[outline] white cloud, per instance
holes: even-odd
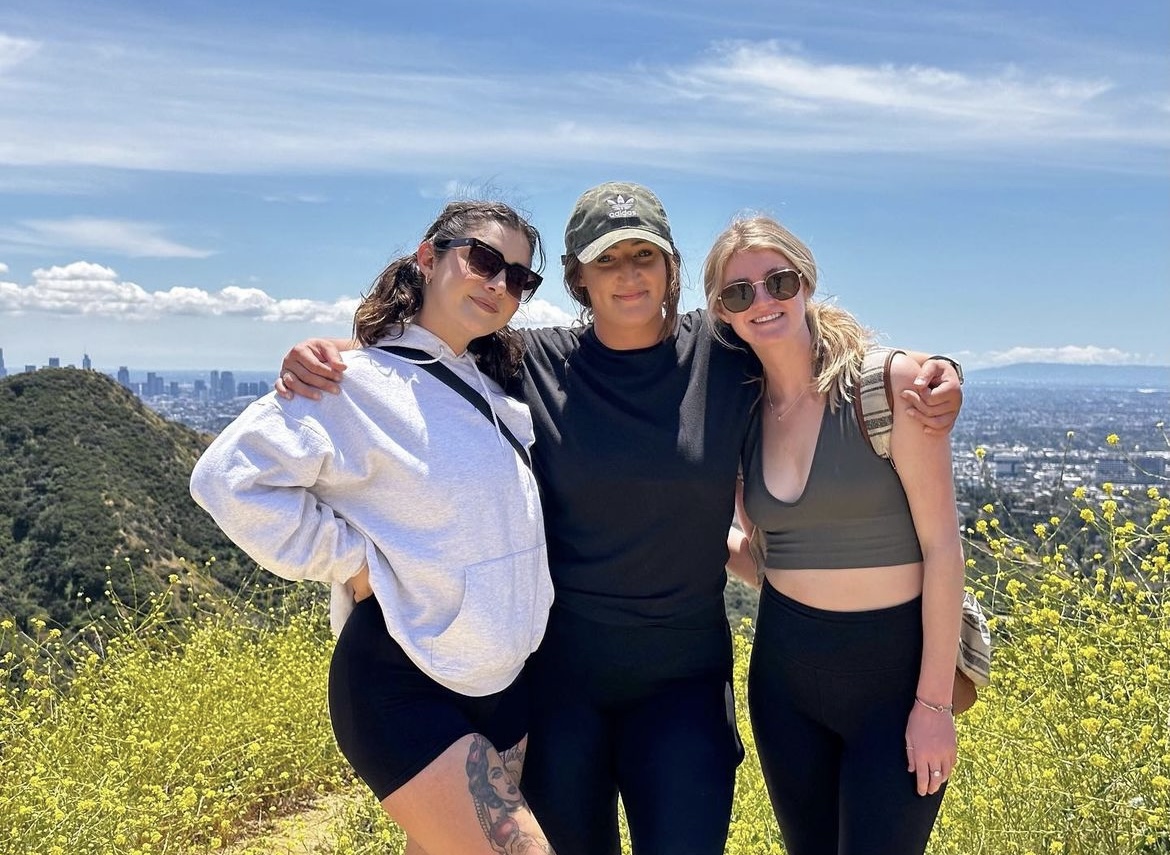
[[[30,40],[13,37],[0,33],[0,76],[23,63],[37,52],[40,44]]]
[[[1054,75],[1006,65],[971,69],[938,65],[834,62],[803,54],[787,43],[742,41],[716,44],[709,52],[665,66],[626,65],[599,73],[572,68],[540,74],[480,67],[465,72],[454,58],[437,51],[429,61],[412,51],[399,61],[393,51],[368,60],[374,71],[356,72],[328,67],[329,45],[316,54],[325,66],[307,67],[290,53],[245,54],[238,48],[199,52],[81,42],[45,42],[36,60],[13,63],[0,96],[6,128],[0,143],[0,164],[20,166],[102,166],[122,169],[254,174],[284,170],[401,172],[432,175],[440,162],[455,174],[493,172],[506,162],[559,167],[602,162],[631,166],[668,162],[682,170],[712,172],[732,160],[772,171],[780,169],[775,152],[891,151],[1013,158],[1042,151],[1073,163],[1126,163],[1139,170],[1146,161],[1123,152],[1163,155],[1170,146],[1170,115],[1149,105],[1166,99],[1153,83],[1121,83],[1094,73]],[[456,111],[435,92],[461,92]],[[118,62],[99,60],[114,49]]]
[[[324,328],[337,335],[346,335],[359,301],[351,297],[328,302],[297,298],[275,298],[258,288],[231,286],[215,291],[179,285],[166,290],[149,291],[134,283],[121,280],[114,269],[80,260],[67,265],[34,270],[31,286],[0,280],[0,315],[29,316],[30,325],[43,323],[34,316],[75,317],[110,323],[153,321],[180,323],[185,319],[206,319],[198,334],[206,341],[216,341],[236,324],[247,320],[268,322],[265,326],[294,330],[289,340],[320,334]],[[1070,345],[1055,347],[1016,346],[1005,350],[983,352],[961,351],[954,354],[969,368],[995,367],[1027,362],[1106,365],[1155,364],[1160,360],[1150,355],[1091,345]],[[535,299],[519,308],[512,322],[517,327],[572,326],[577,318],[570,312],[545,300]],[[233,342],[241,336],[233,332],[229,337]],[[270,347],[282,347],[283,337]],[[8,272],[0,263],[0,274]],[[122,334],[137,337],[139,332]]]
[[[167,317],[242,317],[275,323],[350,324],[358,304],[356,298],[342,298],[331,303],[306,299],[276,299],[261,289],[229,286],[215,292],[180,285],[166,290],[148,291],[135,283],[122,281],[114,269],[89,262],[79,261],[66,265],[34,270],[32,285],[0,281],[0,314],[44,313],[108,318],[127,321],[144,321]],[[569,324],[574,318],[563,310],[543,300],[534,299],[517,313],[514,325],[527,327]]]
[[[59,220],[27,220],[19,222],[15,227],[0,228],[0,242],[12,247],[30,247],[101,251],[133,257],[176,258],[206,258],[215,252],[186,246],[161,236],[163,227],[155,223],[85,217],[73,217]]]
[[[9,271],[8,265],[0,262],[0,275],[5,274]]]
[[[560,307],[546,301],[534,297],[530,302],[521,306],[514,317],[512,326],[534,328],[549,326],[570,326],[577,318]]]
[[[216,292],[190,287],[173,287],[169,290],[147,291],[136,283],[121,281],[114,269],[80,260],[68,265],[34,270],[33,284],[25,286],[9,282],[0,282],[0,313],[21,314],[34,312],[111,318],[129,321],[144,321],[166,316],[238,316],[273,322],[302,321],[325,324],[351,321],[356,305],[356,300],[344,299],[333,302],[275,299],[259,289],[228,286]]]
[[[490,179],[471,181],[455,179],[447,179],[438,183],[428,182],[418,190],[422,199],[435,199],[447,201],[453,199],[504,199],[521,196],[519,189],[502,187]]]
[[[1043,124],[1084,114],[1094,100],[1113,88],[1107,80],[1031,76],[1010,67],[982,74],[964,73],[930,66],[881,64],[868,65],[819,62],[796,54],[775,42],[721,44],[711,59],[677,75],[676,79],[696,96],[716,98],[740,104],[749,103],[766,112],[799,114],[803,120],[836,113],[842,119],[851,111],[861,111],[889,126],[920,119],[986,127],[1005,137],[1031,124]]]
[[[1118,348],[1108,348],[1090,345],[1086,346],[1067,345],[1058,347],[1036,347],[1018,346],[1002,351],[992,351],[980,354],[964,354],[960,357],[965,362],[970,358],[972,367],[993,367],[1024,363],[1048,363],[1102,365],[1149,364],[1154,361],[1149,355],[1127,352]]]
[[[311,204],[319,204],[327,202],[328,198],[324,195],[307,193],[294,193],[290,194],[273,194],[262,196],[263,202],[282,204],[294,203]]]

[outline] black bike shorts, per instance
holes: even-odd
[[[334,733],[342,753],[380,801],[413,778],[462,737],[474,733],[484,736],[501,752],[516,745],[527,734],[528,694],[524,674],[501,692],[481,697],[465,696],[443,687],[421,671],[387,632],[380,607],[373,596],[357,604],[337,642],[329,670],[329,710]]]

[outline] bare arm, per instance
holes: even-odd
[[[908,356],[921,366],[910,385],[899,393],[898,398],[908,406],[904,408],[911,419],[921,424],[926,435],[948,434],[957,419],[962,403],[961,381],[955,367],[945,360],[929,358],[927,354],[915,351],[908,351]]]
[[[750,550],[750,538],[755,528],[743,507],[743,481],[739,480],[736,489],[736,515],[739,526],[733,525],[729,529],[727,542],[729,557],[726,567],[727,571],[740,579],[754,589],[759,590],[761,586],[760,569],[756,555]]]
[[[357,342],[347,339],[320,339],[314,338],[298,343],[287,353],[282,361],[280,374],[275,384],[276,392],[287,400],[299,395],[319,401],[322,391],[337,394],[343,371],[347,368],[340,358],[340,352],[360,346]]]
[[[909,770],[916,773],[919,794],[933,793],[947,779],[957,759],[954,717],[948,712],[929,709],[927,705],[941,707],[951,705],[964,579],[963,557],[956,517],[950,444],[946,434],[928,434],[916,429],[903,410],[895,410],[891,450],[909,505],[922,551],[924,571],[922,601],[923,646],[916,700],[910,712],[906,733]],[[895,357],[891,379],[897,391],[911,387],[918,371],[910,359]],[[940,777],[932,777],[932,770],[941,770]]]

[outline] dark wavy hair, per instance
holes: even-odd
[[[490,808],[501,809],[506,807],[505,802],[501,799],[488,780],[490,765],[486,752],[494,747],[484,738],[479,736],[473,742],[469,750],[468,757],[465,764],[469,790],[473,797]]]
[[[412,320],[422,308],[425,280],[412,253],[395,259],[379,275],[361,301],[354,317],[354,338],[363,345],[369,345],[386,336],[397,337],[402,335],[406,323]],[[467,200],[448,203],[426,232],[423,240],[439,240],[459,238],[487,223],[494,223],[516,230],[527,238],[538,272],[546,260],[539,232],[516,210],[501,202]],[[468,347],[481,371],[502,385],[519,371],[523,352],[522,338],[510,325],[498,331],[472,340]],[[435,248],[435,256],[440,257],[445,253]]]

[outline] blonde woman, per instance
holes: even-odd
[[[760,359],[762,384],[743,450],[740,507],[745,530],[763,529],[764,579],[749,676],[749,709],[764,776],[789,855],[911,855],[924,852],[957,753],[951,698],[963,587],[963,562],[955,510],[949,441],[945,435],[927,435],[898,408],[894,408],[890,463],[871,450],[850,399],[868,340],[867,332],[846,311],[813,299],[818,273],[810,250],[772,218],[754,217],[734,222],[715,242],[704,264],[705,291],[716,330],[730,328]],[[749,555],[746,535],[732,537],[730,569],[756,582],[756,562]],[[901,354],[891,363],[894,393],[912,389],[919,365]]]

